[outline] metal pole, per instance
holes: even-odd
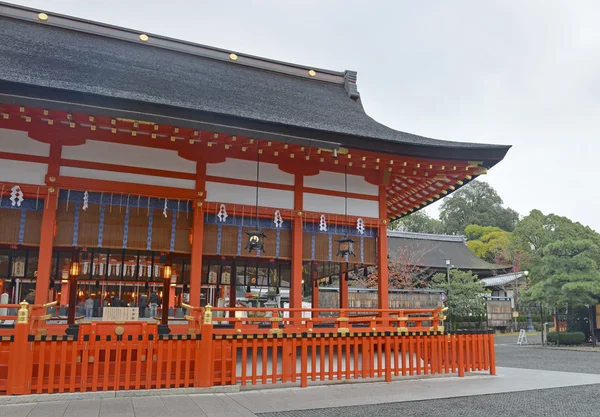
[[[527,327],[526,331],[529,332],[535,332],[535,328],[533,325],[530,306],[528,309]]]

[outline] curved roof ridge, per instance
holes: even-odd
[[[228,61],[234,64],[243,65],[310,79],[348,85],[347,73],[354,74],[354,84],[356,80],[356,71],[336,71],[262,57],[240,52],[230,49],[221,48],[170,37],[140,30],[85,19],[42,10],[25,6],[8,3],[0,1],[0,16],[6,16],[32,22],[42,22],[46,25],[137,43],[142,42],[149,46],[166,49],[223,61]],[[45,15],[46,21],[39,17],[41,14]]]
[[[387,237],[398,238],[404,238],[424,240],[449,241],[447,242],[466,242],[465,236],[459,235],[430,234],[424,233],[415,232],[397,231],[387,230]]]

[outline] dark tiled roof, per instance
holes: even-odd
[[[405,232],[394,232],[390,231],[388,234],[388,252],[391,259],[398,255],[401,259],[406,259],[419,266],[429,268],[446,269],[446,259],[450,259],[453,267],[463,270],[484,271],[510,270],[510,267],[489,263],[477,257],[467,246],[464,237],[458,236],[437,235]]]
[[[271,133],[332,141],[347,146],[393,153],[453,159],[483,160],[488,167],[501,160],[508,150],[508,146],[451,142],[432,139],[391,129],[377,122],[365,113],[355,86],[355,73],[318,70],[318,77],[309,77],[307,68],[247,56],[237,61],[217,59],[224,51],[151,35],[149,42],[141,42],[130,34],[138,32],[64,17],[59,23],[51,16],[47,22],[36,21],[37,11],[0,4],[0,94],[18,90],[15,86],[35,87],[40,94],[48,89],[48,93],[57,91],[70,92],[69,100],[84,102],[100,96],[123,104],[123,100],[155,106],[151,110],[158,113],[170,110],[187,110],[186,117],[192,118],[211,117],[222,122],[226,117],[229,124],[257,122]],[[130,40],[116,39],[110,30],[119,30],[130,35]],[[52,25],[70,26],[63,22],[71,22],[76,27],[60,27]],[[160,47],[161,42],[172,47]]]

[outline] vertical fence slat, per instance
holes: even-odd
[[[128,390],[132,388],[131,378],[132,374],[131,370],[133,359],[133,337],[130,336],[128,339],[126,344],[125,357],[126,364],[125,368],[124,389]]]
[[[360,364],[359,340],[359,338],[358,337],[354,337],[353,339],[353,343],[352,348],[354,361],[353,368],[354,366],[353,373],[353,378],[358,380],[359,376],[359,371],[363,370]]]
[[[307,349],[308,351],[308,345],[307,338],[303,337],[301,341],[301,387],[306,387],[308,384],[308,354]],[[311,365],[312,369],[310,370],[314,371],[315,363],[312,359]],[[312,349],[314,353],[314,339],[311,339],[312,343]],[[314,382],[314,376],[313,379]]]
[[[334,341],[337,349],[337,354],[336,375],[338,380],[342,380],[343,378],[343,367],[342,346],[342,339],[343,338],[339,337],[337,338],[333,338],[332,341]]]
[[[162,383],[163,379],[162,375],[163,369],[163,357],[164,345],[163,341],[159,337],[156,341],[157,359],[156,363],[157,367],[156,376],[156,388],[162,388]]]
[[[237,355],[238,343],[236,339],[231,340],[231,380],[230,384],[234,386],[237,382]]]
[[[184,343],[185,348],[185,352],[184,375],[184,387],[189,387],[193,385],[193,380],[192,382],[190,378],[191,366],[191,359],[192,349],[196,342],[192,339],[193,340],[187,340],[185,344]]]
[[[271,364],[272,378],[272,384],[276,384],[277,380],[277,372],[278,368],[277,364],[278,354],[278,343],[279,339],[275,336],[273,339],[269,339],[272,341],[271,346],[271,354],[272,362],[271,360],[272,366]]]
[[[59,343],[60,349],[60,366],[58,386],[58,392],[61,393],[65,392],[66,373],[67,355],[67,350],[68,346],[66,341],[62,341]]]
[[[77,389],[77,376],[82,374],[76,372],[78,365],[78,342],[74,340],[72,341],[66,342],[69,346],[71,351],[70,368],[70,377],[68,381],[68,386],[67,388],[68,392],[75,392]]]
[[[267,384],[268,368],[267,370],[268,360],[268,339],[262,339],[262,383],[263,385]]]
[[[93,355],[92,378],[91,377],[92,385],[92,391],[98,391],[99,371],[99,364],[100,360],[99,355],[100,355],[99,344],[99,340],[92,334],[93,340],[93,345],[94,351]]]
[[[147,340],[147,346],[145,358],[146,362],[145,361],[145,366],[146,370],[145,375],[144,385],[146,389],[151,389],[156,384],[156,380],[153,374],[154,360],[154,340],[148,340],[149,338]]]
[[[351,339],[347,337],[345,339],[344,337],[345,360],[345,364],[346,370],[345,377],[348,381],[351,377],[351,373],[352,371],[351,366],[352,362],[351,349]]]
[[[387,336],[384,337],[385,357],[384,366],[385,378],[386,382],[391,382],[392,378],[392,372],[391,349],[391,345],[392,341],[391,337]]]
[[[257,339],[253,339],[252,342],[252,352],[251,350],[252,358],[251,379],[252,386],[257,384],[257,372],[258,374],[257,365],[258,347],[258,343]]]
[[[310,354],[311,358],[310,359],[311,381],[314,381],[313,382],[317,380],[317,342],[316,340],[313,336],[310,340]]]
[[[242,365],[241,370],[241,386],[245,386],[247,382],[247,351],[248,347],[247,343],[247,339],[242,339],[242,354],[241,361]]]
[[[122,357],[123,348],[122,335],[121,336],[117,336],[115,344],[115,351],[114,374],[113,379],[114,383],[113,385],[113,389],[118,390],[120,389],[123,364]]]
[[[37,393],[42,393],[44,388],[45,363],[45,356],[46,350],[43,344],[39,342],[34,342],[33,347],[34,345],[34,353],[36,349],[39,354],[38,370],[37,377]]]
[[[142,378],[143,374],[142,363],[142,355],[145,355],[144,348],[145,343],[142,336],[138,336],[135,346],[136,358],[135,356],[134,375],[134,389],[140,389],[140,382]]]
[[[491,332],[487,335],[489,342],[490,366],[490,374],[492,375],[496,375],[495,353],[494,336],[495,335]]]
[[[334,351],[333,338],[327,336],[326,340],[328,347],[328,380],[330,381],[334,379]]]
[[[291,374],[290,377],[291,382],[295,383],[297,380],[297,361],[298,339],[296,338],[292,338],[291,341],[291,352],[288,353],[290,354],[289,361]]]
[[[173,385],[173,379],[172,368],[174,352],[174,342],[172,339],[168,339],[162,342],[166,344],[166,355],[165,353],[166,361],[165,384],[165,388],[171,388]]]
[[[109,389],[110,369],[112,348],[110,340],[106,338],[103,345],[104,349],[102,349],[104,352],[104,363],[102,375],[101,379],[103,382],[103,390],[106,391]]]

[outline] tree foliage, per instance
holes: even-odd
[[[561,308],[567,306],[581,306],[595,304],[600,291],[600,272],[599,268],[600,254],[600,247],[589,239],[569,239],[555,241],[548,244],[542,249],[542,253],[537,262],[536,275],[532,276],[532,285],[523,295],[527,299],[543,303],[550,307]]]
[[[518,221],[518,213],[510,208],[504,208],[502,200],[495,190],[487,183],[479,181],[473,181],[443,200],[440,211],[440,217],[445,233],[452,234],[460,234],[464,233],[466,227],[471,224],[476,224],[482,226],[494,226],[506,231],[512,231]]]
[[[447,275],[443,273],[435,274],[432,279],[431,288],[445,290],[447,295],[447,305],[449,309],[449,315],[453,317],[459,316],[463,317],[472,315],[475,316],[484,314],[485,310],[485,301],[482,296],[488,292],[476,275],[469,271],[450,270],[450,283],[448,286]]]
[[[390,223],[390,229],[393,230],[419,233],[438,234],[443,233],[443,226],[441,221],[436,219],[432,218],[423,211],[419,211],[394,222]]]
[[[468,241],[467,244],[470,250],[480,258],[489,262],[499,264],[508,265],[512,265],[517,251],[513,243],[512,234],[503,230],[498,227],[490,226],[470,225],[465,228],[465,235]]]

